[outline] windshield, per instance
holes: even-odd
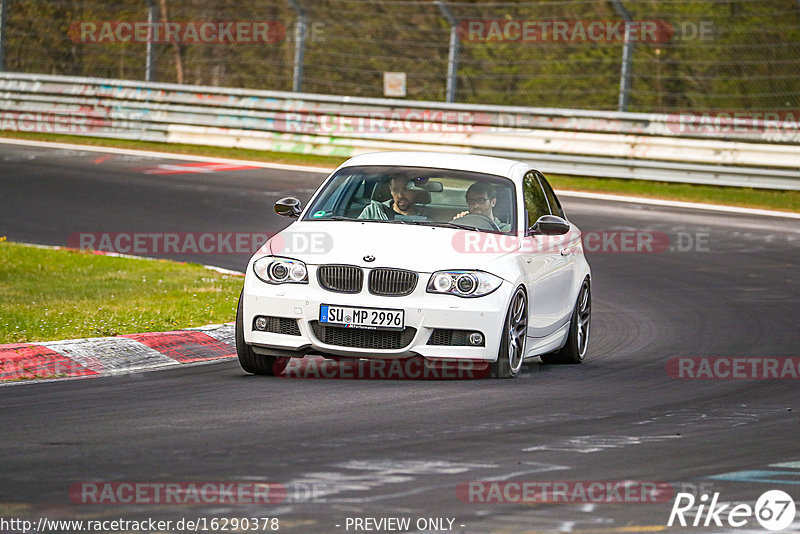
[[[506,178],[474,172],[415,167],[359,166],[342,168],[329,180],[306,212],[304,220],[366,220],[397,223],[453,227],[492,232],[512,233],[516,231],[516,206],[513,182]]]

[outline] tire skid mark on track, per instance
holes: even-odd
[[[605,354],[614,354],[614,358],[635,357],[640,353],[646,351],[661,334],[657,323],[651,315],[628,307],[614,305],[600,300],[594,308],[592,328],[590,336],[591,342],[589,355],[593,361],[598,360]]]

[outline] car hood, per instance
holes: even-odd
[[[512,252],[516,248],[513,237],[494,234],[449,228],[369,221],[298,221],[271,238],[266,245],[270,254],[298,259],[310,265],[331,264],[347,264],[365,267],[391,267],[423,272],[431,272],[443,269],[489,269],[490,263]],[[479,240],[483,244],[488,240],[506,239],[509,244],[502,244],[477,247],[471,244]],[[364,258],[375,257],[371,262]]]

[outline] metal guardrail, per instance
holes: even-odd
[[[543,108],[518,108],[334,96],[59,76],[0,73],[0,129],[33,130],[101,137],[222,146],[347,157],[369,151],[402,149],[464,152],[533,161],[545,172],[587,176],[629,178],[765,188],[800,190],[800,132],[790,120],[766,125],[746,119],[717,119],[712,128],[704,115],[668,115]]]

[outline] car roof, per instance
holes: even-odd
[[[339,167],[362,166],[405,166],[438,168],[470,171],[507,177],[511,177],[511,169],[520,162],[508,159],[466,154],[411,151],[388,151],[363,154],[353,157]]]

